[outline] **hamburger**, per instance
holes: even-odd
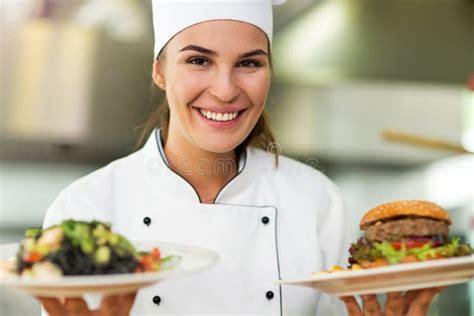
[[[453,257],[467,256],[474,253],[470,245],[461,243],[459,238],[449,238],[449,227],[452,223],[449,213],[439,206],[431,202],[415,200],[411,201],[396,201],[380,205],[368,211],[361,220],[360,228],[365,234],[356,243],[352,244],[350,250],[349,267],[354,268],[358,267],[367,268],[403,263],[414,262]]]

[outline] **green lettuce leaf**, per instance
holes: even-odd
[[[374,243],[374,247],[380,252],[382,258],[385,258],[390,264],[394,264],[398,263],[406,257],[408,252],[406,248],[404,246],[399,250],[395,250],[395,248],[389,243],[385,241],[384,242],[378,243]]]

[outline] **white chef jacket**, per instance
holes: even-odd
[[[44,228],[66,219],[89,220],[94,219],[111,223],[113,230],[132,240],[162,241],[202,246],[217,252],[221,258],[213,268],[198,274],[157,284],[139,291],[131,313],[135,315],[168,314],[221,314],[322,315],[345,315],[344,305],[337,299],[310,288],[276,285],[278,279],[304,277],[333,265],[346,265],[351,237],[350,222],[344,208],[340,193],[334,184],[320,172],[300,162],[281,156],[276,168],[274,156],[262,150],[248,147],[241,156],[238,174],[218,192],[214,204],[202,204],[197,193],[190,183],[169,168],[159,134],[157,128],[141,150],[114,162],[74,182],[61,193],[48,210],[44,222]],[[154,297],[160,297],[159,305],[153,302]]]

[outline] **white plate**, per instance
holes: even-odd
[[[148,286],[163,280],[181,277],[199,272],[209,268],[218,261],[218,256],[215,252],[199,247],[176,244],[156,242],[131,241],[139,251],[149,251],[155,247],[159,248],[163,256],[170,254],[181,256],[179,263],[171,269],[158,272],[132,273],[108,275],[78,276],[67,276],[55,279],[41,279],[23,278],[19,276],[0,276],[0,285],[23,291],[35,296],[54,297],[76,297],[81,296],[87,293],[99,293],[108,295],[130,293],[140,288]],[[0,260],[5,261],[15,256],[19,248],[18,244],[0,245]]]
[[[280,280],[279,284],[311,287],[323,292],[338,296],[350,296],[355,295],[384,293],[398,291],[402,291],[449,285],[467,282],[474,280],[474,255],[464,257],[445,259],[441,259],[423,262],[409,263],[369,269],[352,271],[345,271],[322,274],[318,274],[299,279]]]

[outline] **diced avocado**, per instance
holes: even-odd
[[[24,250],[24,254],[28,254],[35,253],[41,255],[42,258],[51,252],[51,250],[49,246],[38,244],[34,238],[28,238],[22,241],[22,245]]]
[[[87,237],[82,240],[80,245],[81,249],[84,254],[92,254],[95,248],[95,244],[93,239],[89,237]]]
[[[109,232],[106,227],[107,226],[101,225],[103,224],[98,224],[93,230],[93,235],[96,237],[102,236],[109,233]]]
[[[116,246],[118,244],[119,240],[119,236],[116,234],[112,233],[111,235],[110,233],[109,240],[109,244],[112,246]]]
[[[51,251],[51,249],[45,245],[36,244],[34,250],[43,256],[44,256],[48,255]]]
[[[104,245],[108,242],[111,232],[107,230],[105,226],[101,224],[100,224],[96,226],[92,232],[93,235],[96,239],[96,243],[99,245]]]
[[[62,223],[61,226],[65,235],[71,242],[74,246],[78,246],[81,244],[81,240],[90,236],[90,228],[88,224],[89,223],[81,222],[77,222],[70,220]]]
[[[95,255],[95,261],[100,264],[106,264],[110,261],[111,253],[110,248],[106,246],[101,246],[96,250]]]
[[[42,230],[41,228],[27,228],[25,232],[25,237],[28,238],[35,238],[41,234]]]
[[[97,221],[98,220],[93,220],[93,221],[89,223],[93,229],[94,228],[95,228],[100,225],[105,227],[107,230],[111,230],[111,226],[110,223]]]

